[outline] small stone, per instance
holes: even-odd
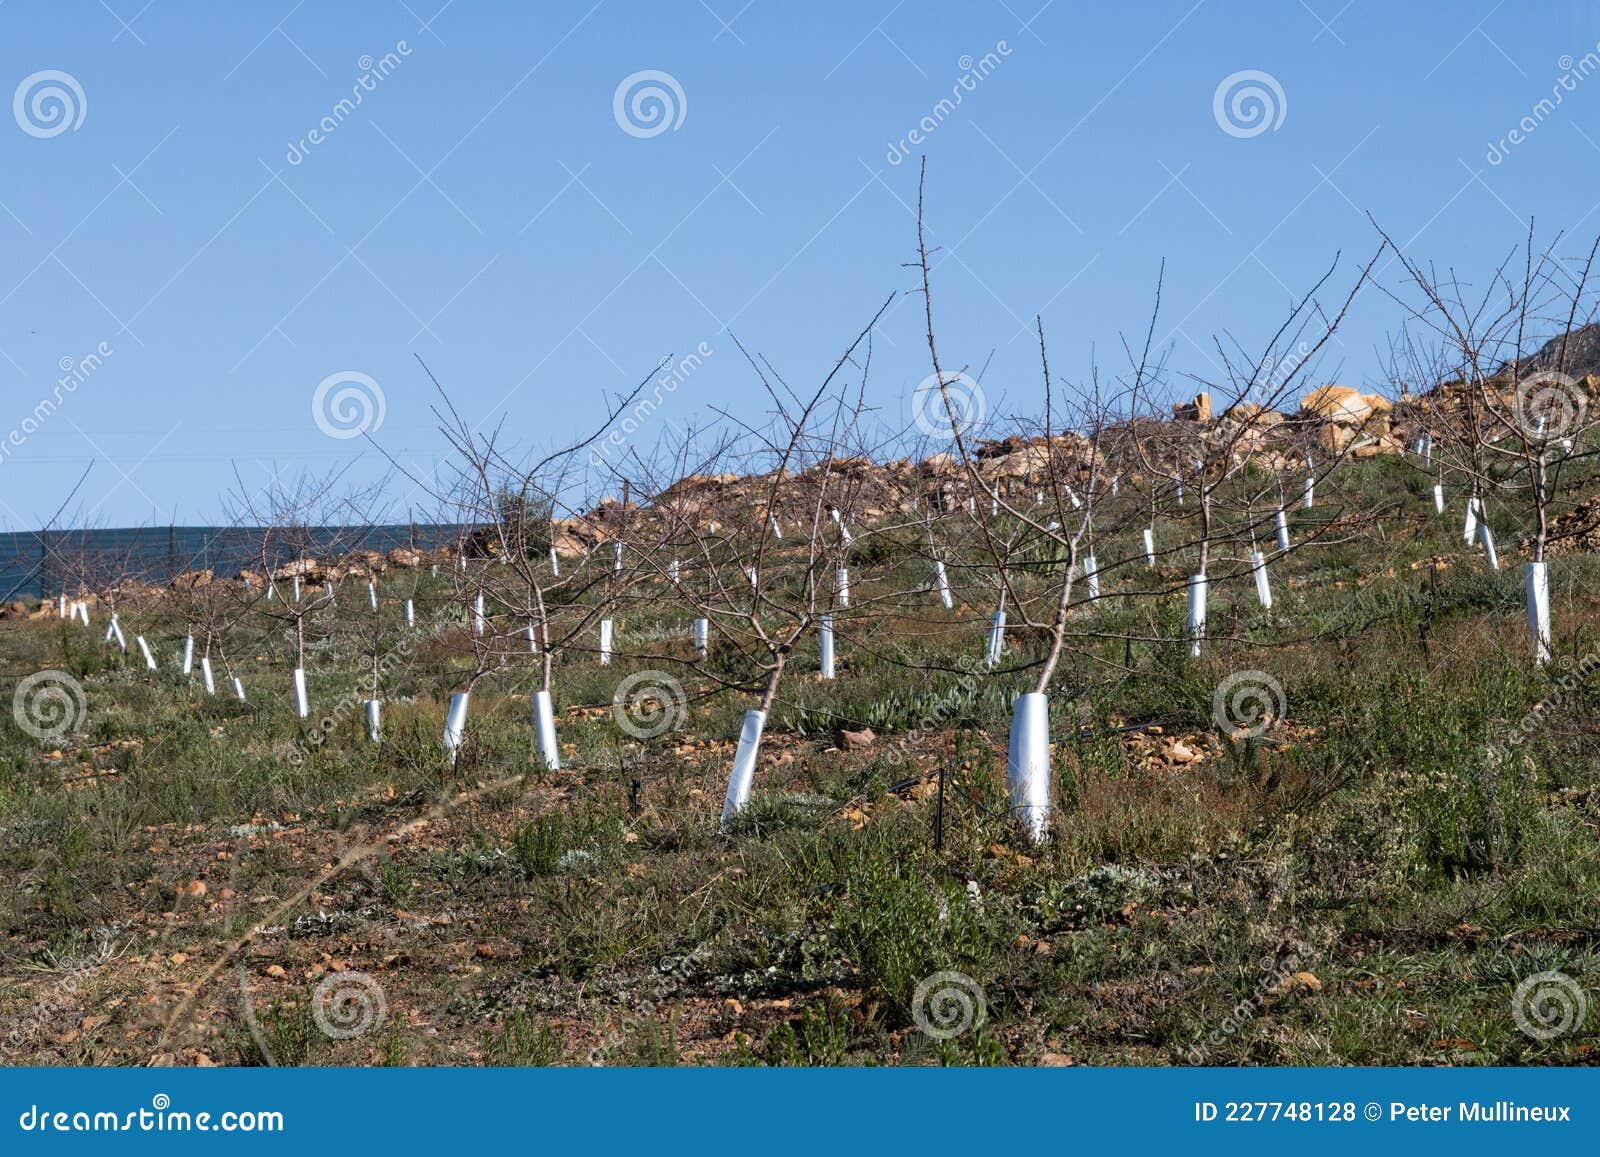
[[[865,750],[871,747],[877,737],[870,728],[865,728],[858,731],[846,729],[841,729],[837,732],[836,744],[841,750],[849,752]]]

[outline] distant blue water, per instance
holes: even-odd
[[[84,584],[92,586],[113,576],[160,583],[185,570],[211,568],[221,577],[233,577],[240,569],[260,566],[264,530],[238,527],[143,527],[137,528],[0,534],[0,601],[33,597]],[[361,549],[383,552],[402,546],[430,549],[457,541],[461,532],[455,527],[404,524],[360,528],[338,527],[300,529],[291,543],[275,535],[269,547],[273,566],[284,564],[303,552],[312,557]]]

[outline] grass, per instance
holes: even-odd
[[[1109,594],[1076,622],[1082,632],[1051,693],[1057,814],[1048,846],[1022,845],[1007,818],[1003,779],[1009,704],[1039,643],[1018,635],[999,674],[973,668],[989,607],[915,609],[841,632],[841,679],[814,680],[814,652],[799,651],[768,731],[751,808],[728,835],[716,823],[744,697],[694,693],[685,727],[641,743],[618,730],[607,707],[635,636],[658,652],[686,634],[687,619],[666,605],[621,616],[615,664],[578,656],[557,667],[558,722],[566,771],[536,768],[525,668],[492,672],[474,690],[470,740],[453,768],[438,751],[445,701],[458,676],[448,645],[418,647],[392,678],[381,746],[365,740],[359,710],[337,715],[322,742],[309,743],[286,707],[287,672],[266,644],[239,659],[251,702],[208,696],[167,662],[182,631],[158,618],[142,627],[168,665],[153,677],[82,629],[46,620],[0,624],[0,660],[12,674],[65,669],[83,684],[89,708],[76,734],[44,744],[0,716],[0,1018],[5,1060],[47,1064],[1037,1064],[1578,1064],[1594,1062],[1600,1013],[1545,1041],[1517,1029],[1512,994],[1526,977],[1560,971],[1587,994],[1600,993],[1600,793],[1594,720],[1600,692],[1583,673],[1600,628],[1600,560],[1578,556],[1552,566],[1557,663],[1530,664],[1511,527],[1498,576],[1461,548],[1453,517],[1432,522],[1399,462],[1355,462],[1323,499],[1404,503],[1385,533],[1302,551],[1273,565],[1276,607],[1260,612],[1248,576],[1214,585],[1213,640],[1197,661],[1182,643],[1182,591],[1160,603]],[[1262,670],[1282,684],[1287,719],[1260,737],[1224,736],[1211,721],[1215,688],[1240,670]],[[312,701],[332,705],[356,686],[362,599],[347,598],[310,667]],[[358,1036],[330,1036],[317,1022],[319,984],[357,972],[373,980],[383,1011]],[[982,996],[983,1016],[951,1037],[925,1032],[918,988],[938,973],[962,973]],[[906,561],[889,547],[851,562],[862,589]],[[878,739],[861,752],[834,749],[835,729],[872,727]],[[936,772],[946,771],[944,848],[933,848]],[[1320,513],[1296,511],[1297,536]]]

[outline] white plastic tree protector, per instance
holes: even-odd
[[[721,816],[721,826],[727,829],[748,803],[753,783],[753,777],[766,718],[766,712],[752,708],[745,713]]]
[[[614,573],[620,573],[622,569],[623,555],[623,546],[620,539],[613,544],[613,567]]]
[[[1191,655],[1196,658],[1200,655],[1205,633],[1208,587],[1208,578],[1202,574],[1197,574],[1190,577],[1188,589],[1188,631],[1191,642]]]
[[[215,695],[215,685],[212,666],[209,657],[202,657],[201,664],[204,685],[207,695]]]
[[[837,568],[836,581],[839,605],[846,608],[849,606],[850,588],[848,568]]]
[[[1309,475],[1305,480],[1305,484],[1303,506],[1308,509],[1313,508],[1314,504],[1315,478]]]
[[[300,602],[302,594],[301,580],[299,574],[292,576],[292,590],[294,602]]]
[[[668,575],[669,581],[675,584],[679,582],[680,570],[680,563],[678,559],[674,558],[669,562]]]
[[[985,661],[987,666],[992,667],[998,665],[1001,659],[1004,645],[1004,635],[1006,623],[1006,611],[1002,608],[996,610],[993,614],[989,631]]]
[[[1007,778],[1011,811],[1032,843],[1042,843],[1047,838],[1051,806],[1051,774],[1047,695],[1033,691],[1015,699],[1008,748]]]
[[[934,564],[935,570],[936,586],[941,604],[947,610],[953,608],[953,599],[945,565],[942,560],[935,560]]]
[[[186,677],[192,675],[194,652],[194,636],[186,636],[182,653],[180,668],[181,674]]]
[[[1441,484],[1435,484],[1433,487],[1433,496],[1436,512],[1442,515],[1445,511],[1445,503],[1443,489]]]
[[[1273,603],[1269,577],[1263,552],[1258,551],[1252,551],[1250,557],[1259,602],[1264,609],[1271,609]]]
[[[536,654],[538,650],[537,639],[537,633],[534,624],[530,623],[525,627],[525,636],[528,642],[530,653]]]
[[[758,589],[758,576],[757,569],[753,567],[746,567],[746,576],[752,591]]]
[[[1100,581],[1096,557],[1091,554],[1085,557],[1083,566],[1085,582],[1089,600],[1094,601],[1100,597]]]
[[[405,626],[410,627],[414,626],[415,622],[414,602],[411,598],[404,599],[403,608]]]
[[[369,600],[370,608],[374,611],[378,611],[378,599],[374,582],[368,581]]]
[[[831,615],[824,615],[820,617],[819,638],[819,649],[820,655],[819,668],[822,678],[832,680],[835,676],[834,641],[833,619]]]
[[[1143,544],[1147,567],[1154,568],[1156,564],[1153,536],[1153,528],[1144,528],[1143,533]]]
[[[784,537],[778,522],[774,516],[769,516],[770,525],[775,537],[778,541],[782,541]]]
[[[968,495],[966,503],[968,514],[975,516],[976,512],[976,500],[975,495]]]
[[[451,694],[443,735],[443,746],[446,753],[454,759],[464,739],[470,696],[470,692],[459,692]]]
[[[232,687],[237,699],[242,702],[246,699],[245,692],[241,680],[236,676],[231,679]]]
[[[693,628],[694,650],[701,655],[707,654],[708,646],[709,624],[707,619],[702,617],[694,620]]]
[[[117,615],[113,611],[108,621],[108,625],[103,637],[103,642],[112,642],[115,636],[117,625]]]
[[[336,599],[334,587],[331,582],[325,582],[325,592],[328,597],[330,605],[336,605]]]
[[[538,751],[544,767],[548,770],[560,770],[559,748],[557,744],[551,693],[540,689],[532,694],[532,702]]]
[[[1551,657],[1550,646],[1551,637],[1547,564],[1541,561],[1527,563],[1524,568],[1527,617],[1530,636],[1533,642],[1536,662],[1541,665],[1547,663]]]
[[[599,624],[599,662],[603,665],[609,665],[612,655],[613,633],[613,621],[609,619],[602,619]]]
[[[301,667],[296,667],[293,672],[293,689],[296,713],[299,718],[304,719],[309,716],[309,704],[307,692],[305,670]]]
[[[363,702],[365,716],[366,728],[368,737],[371,742],[379,742],[381,738],[381,700],[375,699],[370,699]]]
[[[58,594],[58,618],[67,618],[67,602],[64,593]]]
[[[136,637],[136,642],[149,670],[154,671],[158,669],[152,653],[145,639],[141,634]]]
[[[1291,543],[1286,513],[1281,505],[1275,516],[1275,528],[1277,548],[1281,552],[1288,552],[1291,548]]]
[[[1491,570],[1499,571],[1499,561],[1491,529],[1486,522],[1480,522],[1478,526],[1479,541],[1487,562]]]
[[[1469,496],[1464,523],[1463,534],[1463,541],[1469,545],[1473,543],[1477,533],[1478,517],[1478,500],[1476,496]]]
[[[552,574],[556,576],[560,575],[559,561],[555,546],[549,547],[549,558]]]
[[[485,633],[486,621],[483,593],[479,592],[475,597],[473,617],[473,632],[475,636],[481,636]]]

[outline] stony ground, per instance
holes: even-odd
[[[557,671],[565,771],[533,771],[529,668],[509,665],[478,684],[467,746],[453,768],[438,751],[445,699],[460,677],[457,631],[417,648],[389,691],[383,744],[366,741],[357,711],[341,716],[325,744],[306,745],[288,708],[281,642],[263,640],[238,659],[252,702],[210,696],[165,665],[156,677],[100,644],[100,632],[46,618],[0,622],[0,665],[11,682],[45,669],[71,672],[86,702],[73,731],[45,742],[0,719],[0,1049],[6,1062],[52,1064],[1585,1064],[1600,1058],[1600,780],[1591,653],[1600,634],[1600,563],[1576,551],[1552,564],[1557,663],[1529,663],[1512,508],[1490,510],[1503,527],[1505,571],[1489,574],[1397,460],[1356,464],[1323,501],[1396,509],[1385,525],[1285,561],[1272,614],[1259,611],[1247,577],[1216,587],[1213,642],[1196,662],[1180,641],[1182,567],[1159,611],[1112,593],[1091,613],[1051,695],[1057,806],[1051,843],[1026,845],[1005,815],[1004,760],[1009,708],[1034,641],[1019,636],[1003,670],[964,681],[956,656],[978,651],[987,606],[909,610],[842,644],[840,679],[823,684],[801,654],[774,711],[751,809],[737,832],[716,829],[740,714],[751,701],[698,673],[670,606],[622,616],[614,666],[576,656]],[[609,702],[618,679],[668,656],[690,702],[682,727],[642,742],[618,731]],[[363,599],[352,598],[321,627],[310,675],[314,701],[332,704],[354,684]],[[1237,672],[1265,673],[1282,689],[1283,713],[1259,736],[1217,725],[1216,689]],[[170,657],[182,628],[150,610],[139,627]],[[945,671],[907,662],[895,639],[915,628],[920,656],[945,648]],[[864,590],[894,581],[893,555],[859,571]],[[933,840],[943,770],[943,847]]]

